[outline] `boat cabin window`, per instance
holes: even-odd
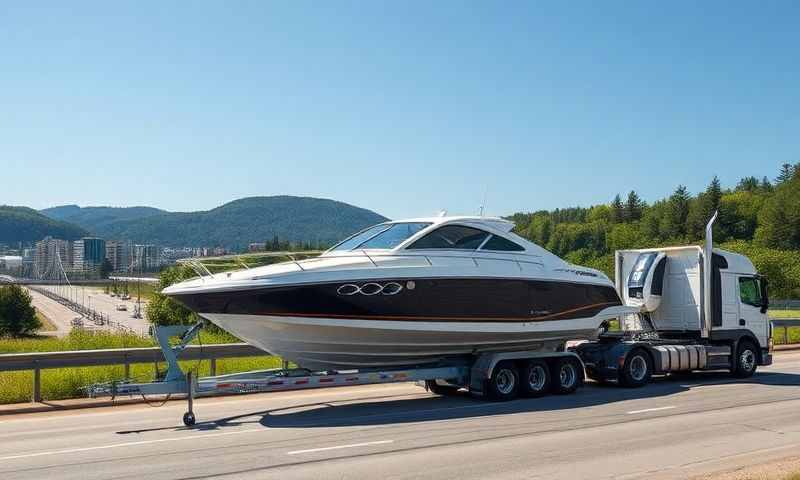
[[[409,246],[408,249],[451,249],[474,250],[478,248],[490,234],[484,231],[475,228],[457,225],[446,225],[426,235]]]
[[[396,223],[390,224],[389,228],[368,239],[356,247],[358,249],[390,249],[395,247],[407,239],[430,225],[430,223],[425,223],[409,222],[407,223]]]
[[[492,235],[490,239],[480,248],[480,250],[493,251],[524,251],[525,249],[521,246],[509,240],[502,237],[496,235]]]
[[[338,244],[331,248],[331,251],[341,251],[350,250],[354,248],[373,237],[379,233],[390,228],[390,224],[379,224],[363,230],[349,237]]]

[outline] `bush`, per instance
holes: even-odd
[[[0,286],[0,336],[8,336],[17,337],[32,334],[43,326],[37,317],[30,294],[24,289],[17,285]]]

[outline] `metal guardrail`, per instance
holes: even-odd
[[[145,348],[132,348],[76,351],[44,352],[0,354],[0,372],[32,370],[34,372],[32,402],[41,402],[41,370],[47,369],[97,366],[124,365],[125,377],[130,377],[130,364],[152,363],[163,362],[164,358],[159,347],[147,347]],[[213,377],[216,373],[216,359],[235,358],[269,355],[266,352],[244,343],[234,344],[190,345],[181,354],[181,360],[210,360],[210,372]]]
[[[773,337],[774,335],[774,330],[777,328],[783,328],[783,336],[785,344],[789,344],[788,329],[791,327],[800,327],[800,318],[788,318],[784,319],[770,319],[773,329]]]

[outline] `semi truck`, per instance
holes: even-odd
[[[190,407],[182,419],[187,426],[196,423],[192,402],[195,396],[228,393],[266,392],[328,387],[415,381],[435,394],[450,395],[465,389],[475,396],[496,400],[510,400],[521,395],[533,397],[551,393],[568,395],[583,385],[585,377],[601,382],[613,382],[625,387],[643,387],[655,375],[702,370],[727,370],[737,377],[750,377],[759,366],[772,364],[772,328],[766,313],[769,305],[767,279],[760,275],[747,257],[736,253],[713,248],[713,225],[716,213],[707,225],[704,245],[615,251],[615,282],[617,291],[628,312],[617,320],[618,328],[604,324],[596,339],[561,345],[557,350],[484,352],[465,359],[453,359],[441,365],[422,368],[377,368],[364,371],[312,372],[298,368],[284,368],[211,377],[197,378],[179,368],[178,357],[203,325],[158,327],[153,329],[168,366],[165,376],[158,381],[142,383],[123,381],[95,385],[88,388],[91,396],[143,395],[185,393]],[[177,343],[169,341],[171,337],[180,337]]]
[[[773,345],[772,327],[767,315],[769,303],[767,279],[759,274],[747,257],[736,253],[712,248],[714,214],[706,229],[705,245],[615,251],[615,282],[620,297],[626,305],[638,308],[637,313],[620,319],[620,330],[603,332],[596,341],[585,342],[574,349],[583,361],[588,377],[600,381],[614,381],[629,387],[638,387],[648,383],[652,375],[684,371],[728,369],[736,377],[750,377],[758,366],[771,364]]]

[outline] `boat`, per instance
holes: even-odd
[[[216,274],[205,268],[199,277],[169,286],[162,292],[247,343],[312,371],[336,371],[437,364],[487,351],[556,351],[563,348],[567,340],[596,338],[599,329],[610,320],[627,312],[609,278],[600,271],[570,264],[545,249],[513,233],[514,224],[498,217],[442,217],[389,221],[362,230],[314,258],[286,262]]]

